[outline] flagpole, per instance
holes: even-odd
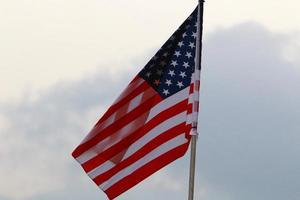
[[[198,0],[198,8],[197,27],[197,31],[196,52],[195,66],[194,79],[194,91],[193,114],[192,129],[190,135],[191,133],[191,147],[190,164],[189,183],[189,187],[188,200],[193,200],[194,198],[195,173],[196,159],[196,151],[198,132],[197,134],[198,120],[199,96],[200,78],[201,61],[202,55],[202,44],[203,22],[203,14],[204,0]]]

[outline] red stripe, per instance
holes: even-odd
[[[199,101],[195,101],[194,104],[194,112],[198,112],[199,108]]]
[[[187,140],[190,140],[191,139],[191,135],[190,132],[192,128],[192,124],[186,124],[186,130],[187,128],[186,135],[185,136]]]
[[[141,93],[135,97],[135,98],[139,96],[140,95],[142,95],[142,99],[141,97],[139,104],[141,104],[147,100],[152,97],[156,94],[158,93],[152,88],[150,86],[149,88],[142,93]],[[131,104],[133,100],[134,102],[134,97],[132,100],[128,102],[117,110],[116,113],[116,117],[115,115],[114,121],[116,121],[122,117],[126,114],[127,114],[128,109]],[[137,105],[136,107],[138,107]]]
[[[97,125],[101,123],[107,119],[115,112],[121,107],[123,106],[138,95],[146,90],[150,87],[147,82],[144,82],[129,94],[125,97],[119,101],[117,103],[112,105],[103,116],[96,124]]]
[[[185,122],[175,126],[168,130],[164,132],[160,133],[160,135],[152,140],[136,152],[126,159],[111,169],[100,175],[95,178],[94,177],[94,182],[98,185],[102,184],[104,182],[117,173],[123,169],[129,166],[137,161],[153,150],[167,141],[181,134],[186,132],[186,127]]]
[[[193,110],[193,103],[189,103],[191,104],[188,104],[187,110],[187,114],[191,114]]]
[[[118,109],[115,113],[116,113],[114,121],[116,121],[123,117],[127,112],[130,102],[127,103]]]
[[[135,82],[136,81],[141,79],[139,76],[135,76],[133,80],[129,83],[129,85]]]
[[[194,91],[194,83],[191,83],[190,86],[189,94],[192,94]]]
[[[130,123],[133,125],[130,125],[131,129],[132,130],[126,130],[126,133],[123,132],[119,134],[114,134],[113,136],[115,137],[110,137],[110,140],[115,142],[115,143],[120,141],[126,137],[131,133],[137,129],[144,125],[149,115],[150,109],[149,111],[145,113],[139,117],[135,120]],[[153,95],[157,93],[151,88],[148,89],[148,90],[143,93],[142,94],[140,101],[141,102],[133,102],[139,104],[140,104],[147,100],[149,98],[153,96]],[[126,149],[124,149],[124,150],[120,152],[112,158],[110,160],[116,164],[120,163],[123,159],[123,158],[126,153]],[[134,105],[132,106],[136,106],[138,105]],[[127,109],[131,109],[130,107]],[[131,102],[130,103],[131,105]]]
[[[122,92],[118,97],[113,103],[114,104],[115,104],[121,100],[123,98],[129,94],[134,90],[143,82],[145,82],[145,80],[140,78],[138,77],[140,76],[136,76],[128,85]]]
[[[109,125],[110,125],[108,121],[110,121],[110,123],[114,123],[113,122],[118,120],[122,117],[128,113],[128,110],[131,105],[132,102],[136,100],[133,99],[127,103],[120,108],[113,114],[110,117],[112,116],[114,118],[111,120],[109,120],[109,118],[105,121],[100,124],[99,124],[93,128],[93,133],[91,132],[92,135],[87,139],[85,139],[85,141],[83,143],[90,139]],[[142,95],[142,97],[140,100],[139,104],[141,104],[150,98],[157,94],[155,90],[151,87],[146,90],[146,91],[142,93],[137,96]],[[129,112],[133,110],[131,107]],[[136,105],[135,108],[139,106],[140,105]]]
[[[144,113],[151,109],[151,108],[162,100],[162,98],[157,94],[143,103],[138,107],[136,108],[126,115],[113,123],[103,130],[101,131],[97,134],[93,138],[86,142],[81,144],[76,148],[72,154],[75,158],[81,155],[81,154],[89,149],[108,136],[112,134],[120,129]]]
[[[156,116],[148,122],[142,127],[138,129],[135,131],[118,143],[110,148],[99,154],[95,157],[83,164],[82,165],[83,169],[87,172],[91,171],[92,170],[103,163],[108,160],[112,157],[117,153],[127,148],[137,140],[143,136],[156,126],[168,119],[186,110],[187,106],[188,100],[186,99],[171,107],[163,111]]]
[[[112,105],[116,104],[117,103],[125,97],[131,93],[139,86],[143,83],[145,82],[145,80],[140,78],[139,78],[135,81],[134,81],[127,86],[126,88],[113,103]]]
[[[200,80],[197,80],[196,83],[195,87],[195,91],[199,91],[200,89]]]
[[[157,171],[175,160],[184,155],[187,150],[189,143],[187,143],[173,149],[148,163],[131,174],[125,177],[115,184],[113,185],[105,191],[104,191],[107,195],[110,200],[114,199],[115,198],[121,194],[134,186],[143,180]]]
[[[121,117],[125,114],[126,114],[127,109],[131,102],[131,100],[130,100],[116,110],[116,112],[110,111],[109,112],[109,108],[106,112],[96,124],[86,137],[84,139],[81,143],[82,144],[93,138],[97,133],[107,126],[108,121],[112,122],[110,121],[114,120],[115,121]],[[116,101],[117,102],[127,95],[134,91],[134,90],[138,88],[136,87],[144,81],[144,80],[140,78],[136,78],[136,81],[130,84],[129,85],[118,98]],[[142,94],[149,93],[149,95],[153,96],[156,92],[152,87],[148,87]],[[141,94],[142,93],[138,94],[133,98],[133,99],[137,96]],[[114,118],[110,120],[109,119],[109,118]],[[120,111],[123,110],[123,112]]]

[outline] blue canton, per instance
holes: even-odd
[[[168,97],[189,86],[190,86],[192,73],[194,72],[195,60],[196,45],[197,31],[197,8],[191,15],[169,39],[148,63],[138,75],[145,80],[159,93],[162,98]]]

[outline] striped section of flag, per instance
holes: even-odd
[[[133,80],[101,118],[82,142],[72,153],[73,157],[77,160],[88,175],[107,195],[109,199],[113,199],[171,162],[184,155],[189,145],[192,120],[193,105],[194,101],[193,94],[198,92],[198,83],[193,80],[195,61],[195,53],[197,8]]]

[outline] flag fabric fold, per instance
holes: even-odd
[[[108,110],[104,114],[77,148],[73,151],[72,155],[80,164],[89,177],[105,192],[109,199],[113,199],[137,184],[163,167],[185,154],[189,144],[192,119],[193,105],[193,95],[198,93],[198,81],[194,81],[197,28],[197,7],[193,12],[130,83]]]

